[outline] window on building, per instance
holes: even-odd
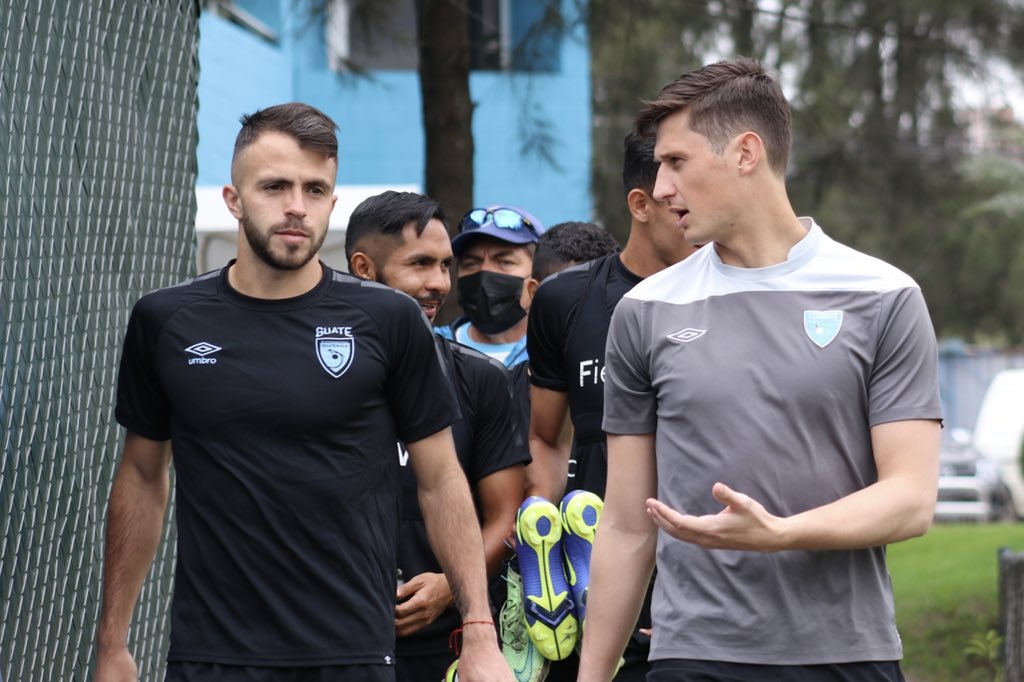
[[[416,18],[414,0],[389,0],[385,2],[369,0],[333,0],[327,5],[326,26],[327,48],[331,67],[340,71],[366,69],[416,69],[418,61],[416,37]]]
[[[551,15],[549,6],[557,7],[557,0],[468,0],[466,17],[470,48],[470,69],[480,71],[514,70],[554,72],[559,66],[560,30],[557,17]],[[336,70],[382,69],[415,70],[418,64],[415,0],[333,0],[328,6],[325,28],[329,64]]]
[[[282,27],[282,20],[279,2],[264,0],[204,0],[204,9],[218,15],[272,43],[278,43]]]

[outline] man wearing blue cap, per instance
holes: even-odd
[[[470,211],[461,219],[459,233],[451,241],[457,269],[456,289],[458,301],[464,313],[450,325],[434,329],[440,335],[476,349],[503,363],[510,371],[513,388],[515,418],[521,433],[527,433],[530,419],[530,395],[526,344],[527,310],[531,298],[526,285],[532,274],[533,258],[540,236],[545,230],[542,224],[525,210],[507,205],[495,205]],[[501,611],[501,635],[503,650],[517,680],[521,682],[543,679],[547,672],[547,663],[530,644],[526,634],[522,600],[523,586],[516,570],[508,566],[508,597]]]
[[[464,313],[450,325],[435,330],[442,336],[472,347],[502,362],[511,369],[524,364],[527,358],[526,341],[528,296],[524,284],[531,274],[534,249],[545,227],[524,209],[503,205],[470,210],[461,220],[459,234],[452,239],[452,249],[457,263],[457,299]],[[528,384],[525,392],[528,397]]]

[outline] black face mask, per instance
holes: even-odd
[[[485,271],[457,278],[457,292],[459,304],[473,325],[486,334],[495,334],[510,328],[526,315],[526,311],[519,305],[524,282],[522,277]]]

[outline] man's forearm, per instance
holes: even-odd
[[[481,528],[488,577],[494,577],[502,571],[506,561],[512,554],[513,545],[509,539],[514,532],[516,515],[523,498],[525,477],[524,466],[517,464],[493,473],[478,480],[476,484],[476,496],[480,503],[482,519]]]
[[[792,516],[782,521],[781,545],[770,549],[805,549],[809,550],[856,549],[885,545],[921,535],[927,531],[933,518],[938,483],[940,426],[938,422],[927,420],[909,420],[878,425],[872,428],[872,442],[878,479],[875,483],[826,505]]]
[[[563,442],[562,436],[567,424],[569,411],[567,393],[531,386],[530,421],[528,432],[528,446],[533,462],[526,467],[526,495],[544,497],[556,503],[561,499],[566,486],[570,455],[571,444]]]
[[[144,579],[152,562],[160,541],[169,493],[169,475],[165,470],[163,476],[154,481],[148,481],[131,466],[122,464],[115,479],[109,500],[103,575],[102,613],[97,638],[100,649],[112,650],[125,646],[132,613]]]
[[[888,480],[879,482],[829,504],[783,519],[780,546],[769,549],[830,550],[851,550],[887,545],[924,534],[929,527],[933,513],[935,495],[915,481]]]
[[[526,496],[540,496],[557,503],[561,498],[566,486],[569,462],[569,453],[554,445],[542,438],[531,433],[529,440],[530,453],[533,460],[526,468]]]
[[[852,549],[884,545],[924,534],[931,524],[938,487],[940,427],[939,422],[928,420],[910,420],[877,425],[871,429],[872,445],[878,477],[877,482],[832,503],[786,519],[788,539],[783,548],[810,549]]]
[[[611,680],[616,672],[619,661],[636,624],[653,570],[657,536],[656,532],[642,535],[622,531],[614,526],[614,521],[603,517],[599,525],[591,561],[586,620],[578,680],[587,682]]]
[[[654,433],[634,435],[608,435],[608,480],[604,509],[597,530],[592,558],[583,649],[581,658],[579,680],[594,681],[612,679],[623,651],[637,621],[654,566],[658,529],[645,513],[644,501],[657,493],[657,478]]]
[[[456,606],[464,620],[491,619],[486,587],[487,583],[482,538],[468,485],[460,470],[446,477],[442,484],[430,490],[419,489],[419,501],[424,517],[431,546],[448,580]]]

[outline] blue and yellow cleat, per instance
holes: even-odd
[[[458,664],[459,662],[457,658],[446,670],[445,676],[441,682],[458,682],[459,678],[458,673]]]
[[[584,622],[589,581],[589,566],[597,526],[603,506],[603,501],[597,494],[583,490],[576,490],[567,494],[561,501],[561,520],[563,528],[562,547],[565,557],[566,573],[573,596],[578,621],[582,626]]]
[[[518,512],[516,528],[519,545],[517,551],[524,592],[524,608],[528,633],[538,651],[548,660],[562,660],[572,652],[577,639],[578,627],[571,592],[562,567],[561,547],[562,525],[557,508],[548,500],[536,496],[525,499]]]

